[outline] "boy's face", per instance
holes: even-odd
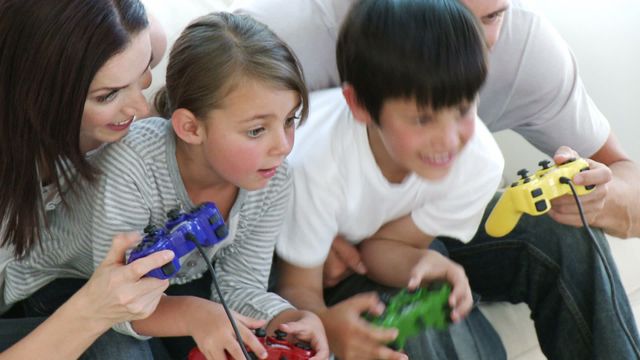
[[[374,156],[384,175],[391,181],[397,181],[412,172],[425,179],[434,180],[442,179],[448,174],[460,152],[472,136],[475,128],[476,108],[476,102],[464,102],[456,106],[442,109],[436,112],[426,107],[418,107],[415,100],[401,99],[385,100],[380,113],[380,127],[370,123],[369,130],[370,142]]]
[[[498,39],[503,22],[505,13],[509,6],[510,6],[511,0],[460,0],[475,16],[483,27],[485,38],[488,48],[490,48],[495,44]]]

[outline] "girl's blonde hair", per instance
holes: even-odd
[[[248,16],[221,12],[206,15],[197,19],[184,30],[172,48],[167,68],[166,85],[155,95],[154,104],[161,117],[169,118],[177,108],[185,108],[202,120],[210,111],[219,107],[224,98],[232,91],[239,80],[248,78],[263,81],[283,90],[292,90],[299,93],[301,99],[300,118],[302,123],[308,113],[308,94],[302,70],[298,60],[290,48],[265,25]]]

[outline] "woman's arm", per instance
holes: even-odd
[[[19,342],[0,354],[0,360],[34,358],[61,359],[78,358],[96,339],[116,323],[129,320],[145,318],[153,312],[168,285],[168,281],[143,276],[149,271],[165,264],[173,258],[173,253],[169,251],[159,252],[126,265],[124,259],[126,250],[139,240],[139,236],[132,234],[115,236],[109,253],[86,284],[53,314],[44,322]]]

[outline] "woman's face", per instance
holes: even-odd
[[[134,36],[124,50],[110,58],[98,71],[91,83],[84,108],[80,132],[80,149],[84,153],[97,148],[104,143],[115,142],[124,137],[136,116],[145,116],[148,112],[148,105],[142,91],[150,86],[151,80],[150,65],[151,57],[151,45],[148,30],[144,30]]]

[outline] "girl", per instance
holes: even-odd
[[[137,0],[58,0],[2,0],[0,4],[0,161],[0,273],[0,290],[5,288],[10,280],[3,286],[5,263],[28,262],[49,250],[46,223],[52,219],[57,205],[67,198],[67,193],[80,190],[78,179],[93,180],[97,171],[87,161],[87,154],[106,142],[116,141],[125,135],[136,114],[147,112],[147,105],[140,91],[149,85],[151,52],[150,36],[144,8]],[[168,261],[174,254],[160,253],[131,265],[122,265],[125,250],[137,240],[138,236],[119,236],[114,238],[112,248],[87,284],[37,329],[0,355],[1,359],[20,358],[77,358],[103,333],[117,322],[146,317],[153,311],[168,283],[154,279],[140,278],[146,271]],[[0,350],[4,350],[41,323],[42,319],[0,319]],[[127,345],[139,346],[125,337],[110,332],[97,343],[105,345],[92,351],[110,357],[144,356]],[[57,277],[80,277],[81,270],[67,266],[55,273]],[[0,291],[0,312],[7,309],[5,294]]]
[[[272,332],[278,328],[312,344],[319,360],[329,355],[320,320],[310,312],[296,310],[284,300],[266,289],[276,237],[290,194],[290,177],[285,158],[292,149],[296,120],[306,118],[308,100],[302,72],[292,51],[267,28],[248,17],[219,13],[200,18],[186,28],[173,47],[168,65],[166,88],[156,96],[156,107],[166,119],[156,118],[135,123],[124,139],[105,148],[94,160],[101,173],[98,182],[85,192],[69,195],[69,204],[52,225],[52,239],[61,239],[58,250],[73,258],[92,251],[95,265],[103,258],[115,233],[126,231],[139,231],[149,224],[163,225],[167,218],[167,212],[176,208],[188,210],[205,201],[215,201],[230,227],[230,235],[221,245],[206,249],[214,264],[225,299],[238,314],[240,332],[247,346],[262,358],[267,354],[249,329],[266,324],[248,317],[266,320],[267,331]],[[132,335],[165,337],[190,336],[208,358],[224,358],[225,351],[238,360],[243,356],[222,307],[208,299],[219,300],[216,294],[211,292],[211,279],[205,273],[207,268],[199,253],[195,252],[180,260],[183,264],[167,294],[184,296],[162,297],[156,310],[149,318],[119,325],[119,329]],[[184,358],[195,343],[179,338],[164,341],[173,358]],[[43,264],[15,264],[14,274],[31,274],[35,283],[46,275],[34,270]],[[7,282],[7,291],[18,299],[28,295],[29,289],[19,292],[14,282]],[[75,233],[64,232],[64,228],[75,228]],[[85,241],[93,238],[93,247]]]

